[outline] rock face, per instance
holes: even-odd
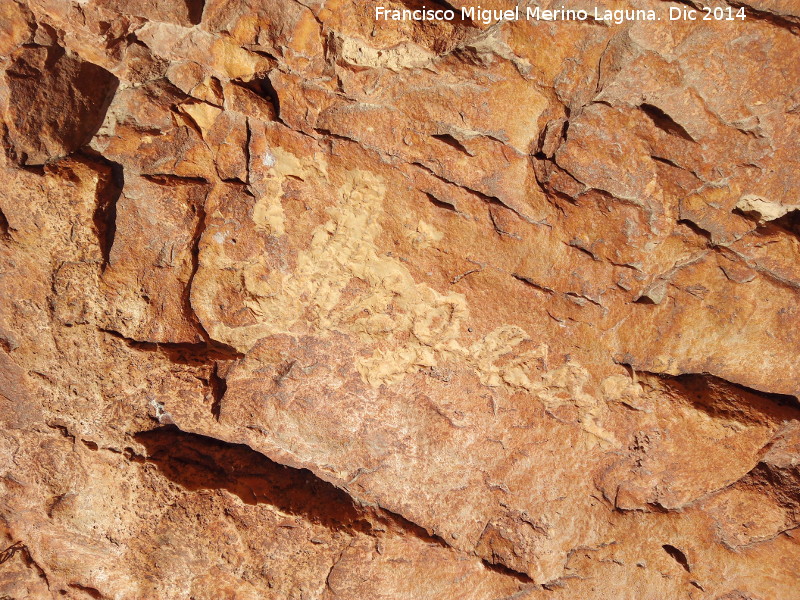
[[[3,100],[4,120],[7,132],[6,141],[10,157],[14,157],[21,165],[41,165],[49,161],[65,157],[89,142],[102,123],[106,109],[118,84],[117,78],[102,68],[66,53],[63,47],[57,46],[38,46],[22,47],[10,57],[11,63],[4,72]]]
[[[0,169],[0,599],[274,599],[789,600],[800,597],[800,195],[800,13],[791,1],[710,3],[745,19],[667,21],[670,2],[635,0],[631,7],[655,11],[662,21],[377,21],[373,3],[344,0],[70,1],[0,0],[0,100],[4,146]],[[417,1],[385,0],[390,9],[419,9]],[[485,9],[505,9],[517,3],[486,0]],[[459,10],[472,3],[433,3]]]

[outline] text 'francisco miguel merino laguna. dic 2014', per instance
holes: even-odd
[[[611,10],[595,6],[590,9],[568,9],[563,6],[558,9],[542,9],[538,7],[527,7],[523,14],[518,6],[512,9],[485,9],[478,5],[470,7],[462,7],[459,11],[448,9],[431,9],[424,6],[419,9],[393,9],[380,6],[375,7],[375,21],[454,21],[458,16],[461,20],[488,25],[502,21],[517,21],[521,19],[545,21],[601,21],[621,24],[626,21],[659,21],[663,19],[652,9],[619,9]],[[724,20],[729,21],[746,18],[744,8],[716,8],[712,10],[706,7],[699,11],[691,8],[671,6],[664,16],[670,21],[681,20]]]

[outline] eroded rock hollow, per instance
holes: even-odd
[[[413,0],[0,0],[0,455],[0,599],[575,600],[791,600],[800,598],[800,168],[800,5],[793,0],[600,2],[599,8],[651,11],[660,19],[595,20],[588,2],[574,2],[591,14],[587,20],[524,19],[526,8],[559,9],[561,2],[484,1],[485,10],[521,9],[520,20],[485,21],[463,15],[468,1],[428,2],[457,16],[451,20],[376,19],[376,6],[413,12],[424,5]]]

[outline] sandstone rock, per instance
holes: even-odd
[[[24,47],[10,56],[11,63],[4,73],[3,107],[8,150],[21,165],[38,165],[68,155],[88,142],[102,123],[107,106],[117,87],[117,78],[100,67],[72,55],[59,46],[44,47]]]
[[[375,21],[372,2],[7,0],[0,8],[0,101],[5,149],[0,161],[0,598],[218,599],[661,599],[786,600],[797,597],[800,566],[799,323],[800,251],[798,216],[798,10],[782,0],[714,5],[721,9],[744,7],[745,20],[667,21],[667,10],[690,5],[634,0],[633,8],[656,10],[662,22]],[[417,0],[386,0],[389,9],[421,9]],[[507,10],[514,2],[486,0],[484,10]],[[470,2],[428,3],[458,11]]]
[[[198,0],[183,0],[176,2],[172,2],[161,0],[141,0],[132,2],[116,0],[93,0],[92,4],[98,7],[123,14],[132,15],[154,21],[165,21],[188,27],[200,23],[203,11],[203,2]]]

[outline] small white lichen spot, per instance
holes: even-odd
[[[225,235],[221,232],[216,232],[213,237],[214,241],[220,244],[224,243],[225,239]]]
[[[269,168],[275,166],[276,162],[275,156],[269,152],[266,152],[262,160],[264,165],[265,166]]]

